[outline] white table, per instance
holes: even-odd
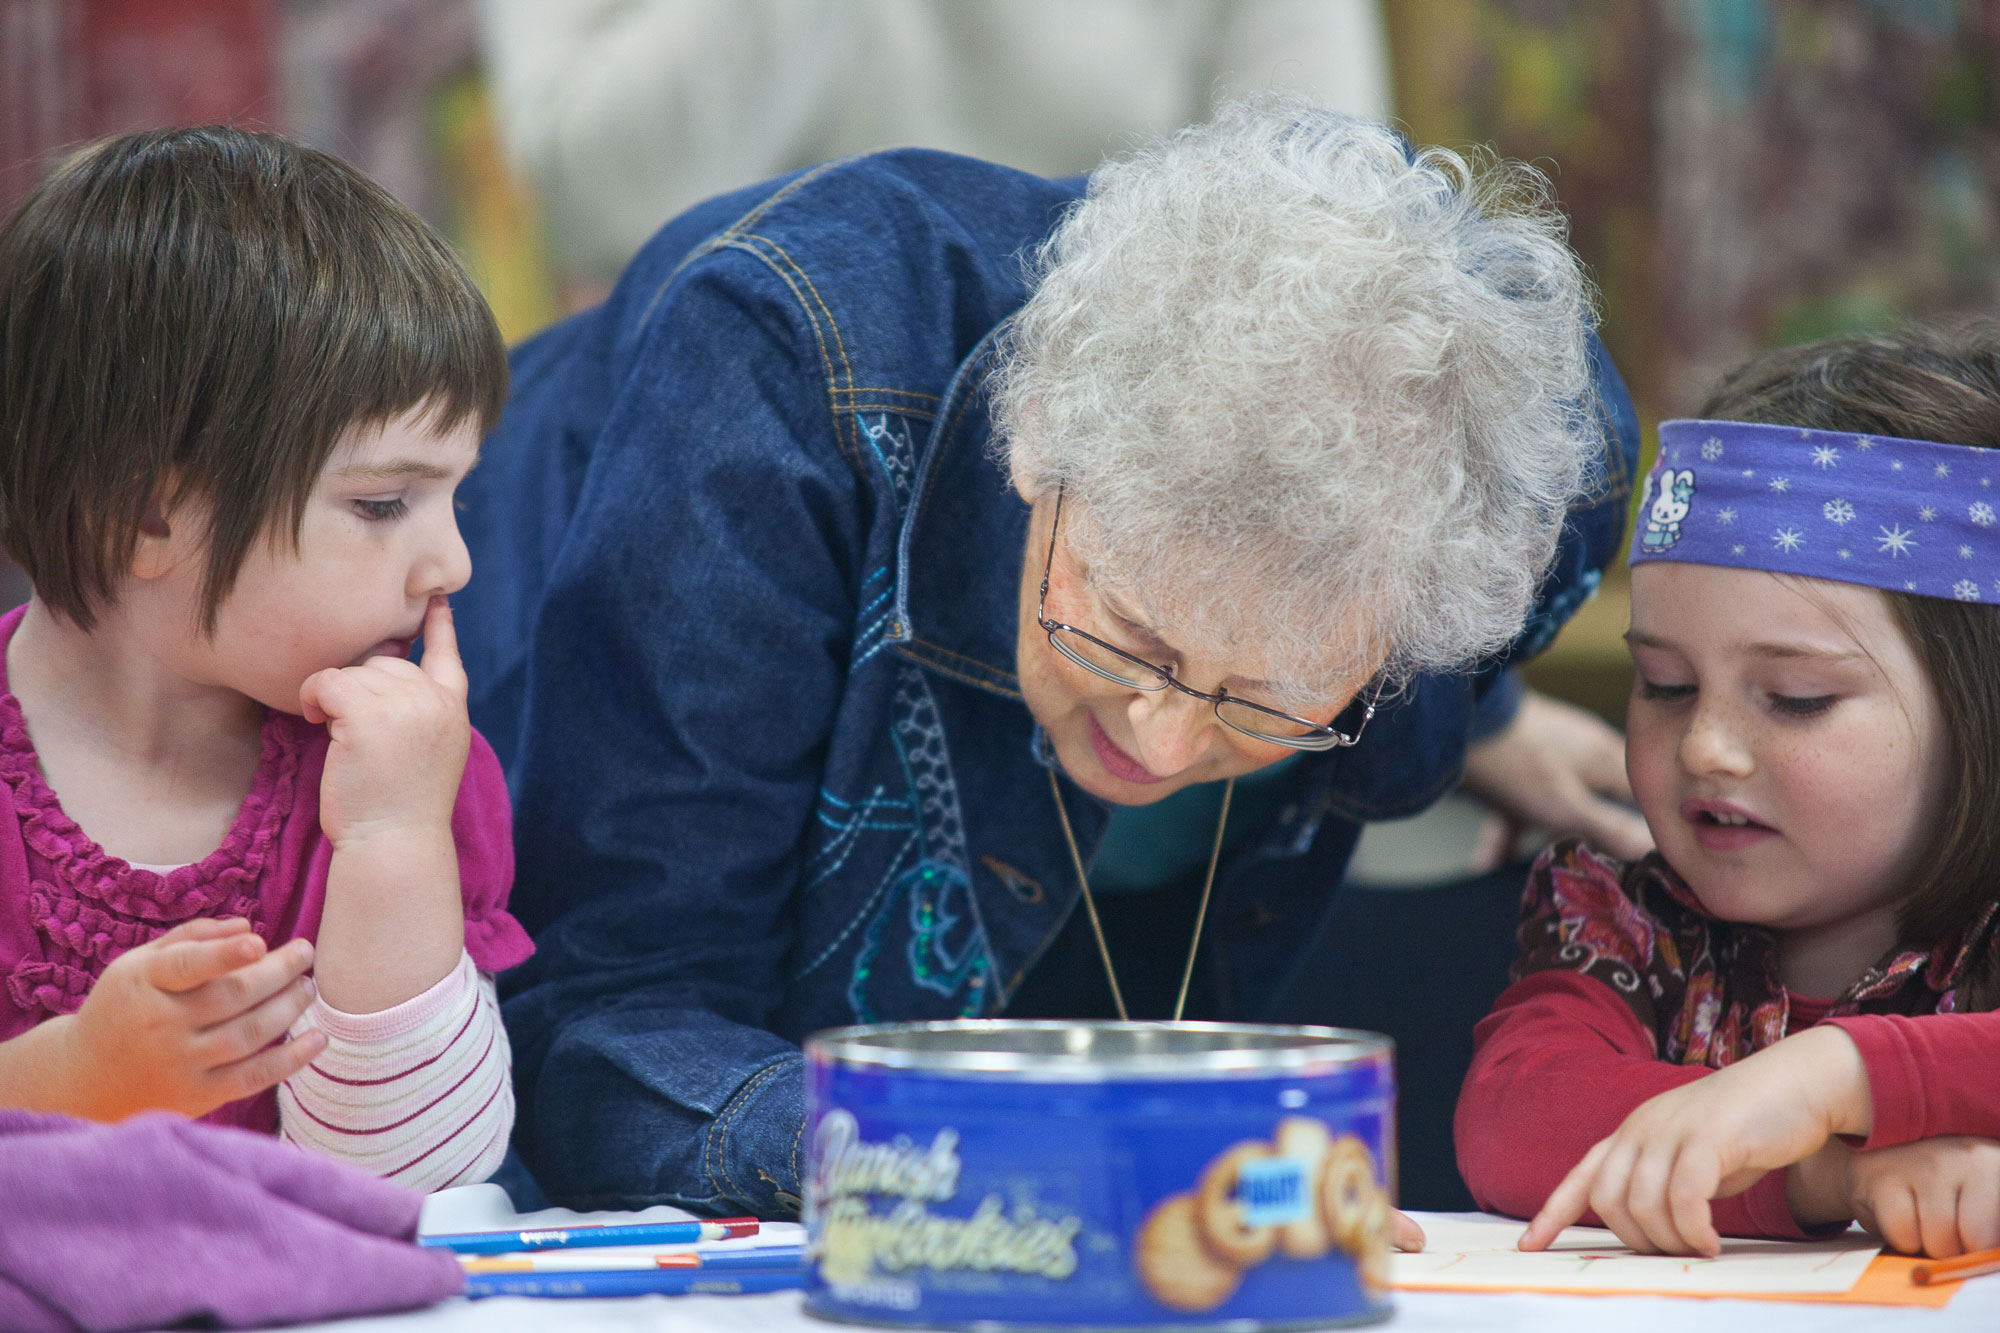
[[[1397,1293],[1397,1316],[1386,1327],[1398,1333],[1480,1333],[1513,1329],[1541,1333],[1641,1333],[1699,1327],[1701,1333],[1895,1333],[1899,1330],[1950,1333],[2000,1330],[2000,1275],[1970,1280],[1945,1309],[1641,1297],[1584,1297],[1520,1294]],[[797,1292],[743,1297],[646,1297],[599,1300],[455,1299],[411,1314],[291,1327],[302,1333],[541,1333],[549,1329],[587,1333],[838,1333],[847,1326],[824,1323],[803,1314]],[[477,1186],[435,1195],[425,1212],[425,1231],[475,1230],[504,1226],[513,1215],[495,1186]],[[526,1227],[686,1216],[669,1209],[652,1209],[643,1214],[579,1213],[561,1210],[525,1215],[517,1224]]]

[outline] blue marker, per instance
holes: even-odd
[[[419,1236],[418,1243],[424,1247],[449,1249],[461,1254],[496,1254],[589,1247],[694,1243],[758,1234],[759,1224],[754,1218],[562,1228]]]

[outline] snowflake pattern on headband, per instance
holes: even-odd
[[[1932,442],[1726,421],[1676,420],[1661,424],[1659,457],[1645,481],[1629,555],[1631,563],[1668,560],[1795,574],[1947,599],[2000,603],[2000,517],[1992,482],[2000,472],[2000,452]]]

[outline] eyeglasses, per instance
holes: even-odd
[[[1075,627],[1048,619],[1045,610],[1064,493],[1059,487],[1036,618],[1051,646],[1068,660],[1101,677],[1127,687],[1150,692],[1170,688],[1213,705],[1216,718],[1233,730],[1265,742],[1300,750],[1322,751],[1354,745],[1374,715],[1384,687],[1379,681],[1365,705],[1360,724],[1351,736],[1325,724],[1318,723],[1227,694],[1226,689],[1206,694],[1175,680],[1172,667],[1152,664]]]

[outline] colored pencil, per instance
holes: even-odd
[[[740,1295],[795,1289],[804,1285],[806,1271],[801,1267],[785,1271],[743,1272],[726,1275],[683,1269],[556,1274],[468,1274],[464,1293],[471,1298],[514,1296],[569,1298],[611,1297],[653,1294],[678,1295]]]
[[[712,1251],[690,1251],[645,1255],[607,1255],[588,1252],[525,1254],[489,1256],[460,1255],[461,1262],[468,1273],[617,1271],[647,1271],[657,1269],[679,1269],[716,1271],[779,1271],[799,1268],[805,1264],[804,1246],[771,1246]]]
[[[1911,1270],[1911,1281],[1917,1285],[1930,1285],[1937,1282],[1956,1281],[1993,1272],[2000,1272],[2000,1248],[1972,1252],[1955,1258],[1919,1264]]]
[[[690,1243],[758,1234],[759,1224],[755,1218],[704,1221],[562,1228],[419,1236],[420,1246],[449,1249],[457,1253],[490,1254],[608,1246]]]

